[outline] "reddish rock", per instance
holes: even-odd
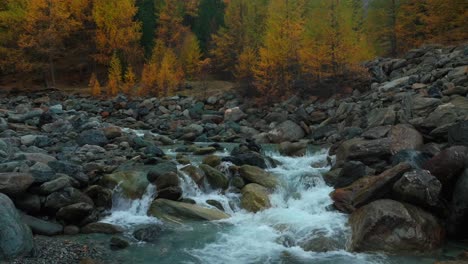
[[[350,213],[354,211],[358,208],[373,201],[383,197],[391,191],[394,183],[400,179],[403,174],[411,169],[411,165],[405,163],[401,163],[396,166],[383,172],[377,176],[366,176],[356,181],[348,187],[337,189],[333,192],[330,195],[334,202],[334,206],[339,210],[343,212]]]
[[[442,184],[444,189],[452,187],[457,178],[462,173],[465,166],[465,161],[467,157],[468,148],[464,146],[455,146],[449,148],[442,151],[431,159],[427,161],[423,168],[431,172],[431,174],[437,177]]]

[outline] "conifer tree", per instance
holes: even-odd
[[[120,60],[115,52],[111,59],[108,76],[108,80],[107,91],[108,96],[116,96],[118,93],[122,84],[122,68]]]
[[[180,61],[183,67],[185,74],[188,79],[193,79],[197,78],[200,73],[200,67],[201,53],[198,40],[194,34],[191,33],[186,36],[181,48]]]
[[[91,88],[91,92],[92,96],[96,97],[101,96],[101,87],[98,79],[95,73],[92,73],[88,86]]]
[[[137,81],[136,78],[135,74],[132,67],[130,66],[129,65],[126,69],[124,77],[123,92],[124,94],[131,95],[135,86]]]

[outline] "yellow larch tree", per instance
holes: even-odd
[[[121,87],[122,83],[122,68],[120,60],[115,52],[111,59],[108,76],[107,95],[109,96],[113,96],[117,95]]]
[[[196,79],[200,73],[201,61],[201,56],[202,56],[197,38],[192,32],[186,35],[185,39],[181,48],[180,57],[180,61],[184,70],[186,77],[190,80]]]
[[[101,92],[102,93],[100,84],[95,73],[92,73],[91,77],[90,78],[89,84],[88,86],[90,87],[92,96],[96,97],[101,96]]]

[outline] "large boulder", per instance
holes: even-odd
[[[235,107],[233,108],[227,109],[224,114],[224,121],[226,122],[230,121],[235,122],[237,122],[246,117],[246,115],[239,107]]]
[[[163,199],[155,199],[151,205],[147,214],[167,221],[190,220],[208,220],[208,221],[225,219],[230,217],[229,215],[219,210],[204,207],[194,204],[179,202]]]
[[[453,237],[461,239],[465,239],[468,238],[468,226],[466,225],[468,218],[468,167],[464,172],[458,179],[455,186],[449,208],[450,209],[448,229],[448,234]]]
[[[204,172],[207,179],[211,186],[215,188],[226,189],[229,187],[229,181],[228,177],[216,169],[210,166],[205,164],[202,164],[198,167]]]
[[[91,214],[94,209],[94,206],[88,203],[87,203],[82,202],[73,204],[60,208],[56,214],[57,219],[65,221],[67,223],[78,224],[85,218]]]
[[[394,109],[391,107],[387,107],[389,108],[374,109],[369,112],[367,119],[368,127],[374,127],[386,125],[392,125],[394,124],[396,119],[396,115]]]
[[[150,171],[148,173],[147,178],[149,182],[153,183],[159,178],[169,173],[177,173],[177,166],[175,163],[171,162],[162,162],[152,167]]]
[[[31,253],[33,249],[33,239],[31,230],[22,220],[12,201],[5,195],[0,193],[0,261],[13,259],[18,256],[27,255]]]
[[[0,192],[11,196],[18,195],[24,193],[31,185],[34,181],[34,177],[28,173],[17,173],[13,172],[11,173],[0,173]]]
[[[222,161],[232,162],[234,164],[238,166],[246,165],[250,165],[255,166],[262,168],[267,168],[267,163],[262,155],[256,152],[252,151],[248,151],[248,152],[241,153],[237,153],[234,155],[222,158]]]
[[[358,160],[363,162],[366,164],[377,162],[383,159],[388,158],[391,154],[391,138],[386,138],[371,140],[367,140],[360,138],[355,138],[350,140],[343,142],[338,148],[336,152],[336,160],[337,164],[343,164],[343,162],[350,160]]]
[[[194,182],[200,186],[203,184],[203,181],[205,177],[205,173],[201,169],[197,167],[192,165],[190,165],[183,167],[181,170],[182,172],[187,174]]]
[[[251,183],[242,188],[241,193],[242,193],[241,204],[242,208],[243,208],[250,212],[257,212],[269,208],[271,205],[269,198],[268,189],[258,184]]]
[[[277,178],[271,174],[260,168],[253,166],[248,165],[244,165],[240,167],[239,172],[241,177],[247,181],[251,183],[256,183],[264,187],[272,189],[276,188],[278,186],[279,182]]]
[[[468,120],[462,122],[460,122],[455,125],[450,127],[448,131],[448,140],[451,145],[461,145],[468,146]]]
[[[46,221],[32,216],[26,215],[22,215],[22,219],[31,229],[34,234],[48,236],[54,236],[59,235],[63,233],[63,226],[57,223]]]
[[[286,120],[280,124],[274,129],[269,132],[268,135],[269,138],[272,143],[280,143],[286,141],[297,141],[305,137],[305,133],[301,126],[290,120]]]
[[[349,161],[344,164],[342,169],[337,176],[333,181],[334,188],[342,188],[347,186],[351,184],[357,180],[365,176],[373,175],[376,172],[361,162],[359,161]]]
[[[373,201],[381,198],[390,193],[395,182],[398,181],[403,174],[411,169],[410,165],[406,163],[401,163],[394,167],[385,171],[377,176],[366,176],[356,181],[348,187],[337,189],[330,194],[334,202],[334,206],[339,210],[348,213],[355,211],[358,208]]]
[[[306,154],[307,150],[307,143],[306,141],[303,141],[299,142],[282,142],[278,147],[280,154],[288,156],[303,156]]]
[[[86,203],[92,206],[94,206],[92,199],[83,193],[79,190],[72,187],[68,187],[58,192],[55,192],[49,195],[46,199],[44,204],[44,208],[49,211],[53,212],[57,211],[63,207],[74,204],[79,203]]]
[[[415,150],[406,149],[398,152],[394,155],[391,158],[391,163],[394,167],[395,166],[400,163],[404,162],[408,163],[415,169],[422,169],[422,168],[427,161],[432,157],[430,154],[423,152]]]
[[[413,170],[408,172],[407,172],[397,181],[393,187],[393,191],[394,195],[398,200],[418,205],[427,208],[435,207],[439,205],[439,197],[442,187],[442,186],[438,179],[427,171],[421,170]]]
[[[418,149],[423,146],[424,143],[422,135],[419,132],[409,125],[400,124],[392,127],[390,131],[391,145],[391,149],[392,155],[402,150],[413,149],[411,150]]]
[[[99,184],[109,189],[113,189],[118,186],[126,198],[135,199],[141,198],[145,192],[150,182],[147,179],[147,170],[127,170],[125,171],[121,171],[115,172],[111,174],[104,175]]]
[[[457,178],[462,172],[465,166],[465,160],[467,156],[468,148],[463,146],[455,146],[444,150],[426,162],[423,168],[429,171],[432,175],[436,176],[443,186],[446,191],[443,192],[449,191],[455,182]]]
[[[423,210],[417,207],[391,200],[378,200],[356,210],[351,216],[349,221],[352,231],[350,250],[359,252],[380,251],[391,253],[405,253],[426,252],[436,250],[444,243],[444,230],[436,218]]]

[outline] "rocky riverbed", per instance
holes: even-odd
[[[356,90],[350,95],[326,99],[293,97],[285,102],[259,107],[247,99],[231,94],[218,95],[203,99],[177,96],[168,98],[127,98],[123,96],[104,100],[52,91],[20,95],[3,95],[0,99],[0,223],[7,227],[0,230],[0,259],[11,260],[20,257],[17,263],[41,263],[41,259],[51,258],[52,263],[101,263],[104,253],[84,250],[86,243],[72,242],[61,251],[47,250],[45,244],[63,241],[61,237],[97,233],[114,236],[108,246],[117,251],[139,241],[150,241],[160,234],[166,223],[182,223],[186,221],[225,221],[241,210],[260,217],[265,210],[279,206],[275,196],[310,203],[295,196],[318,183],[300,181],[299,188],[289,189],[284,186],[290,172],[274,171],[274,167],[284,168],[290,160],[275,159],[273,155],[265,155],[265,147],[276,150],[284,157],[300,157],[310,152],[311,145],[329,149],[328,158],[306,160],[305,171],[315,171],[310,177],[317,177],[317,168],[322,168],[325,182],[332,187],[330,195],[334,206],[328,210],[349,214],[350,241],[347,250],[355,252],[384,252],[396,254],[431,254],[441,249],[448,240],[463,240],[468,238],[468,229],[464,226],[468,216],[468,68],[468,46],[444,47],[430,46],[411,51],[402,59],[379,59],[366,64],[373,78],[371,87]],[[113,222],[103,221],[116,206],[115,192],[127,200],[150,199],[144,215],[158,220],[158,224],[134,230],[129,241],[127,228]],[[215,192],[225,198],[198,200],[196,195],[187,195],[193,190],[203,192]],[[333,245],[324,249],[296,242],[293,247],[309,252],[336,250]],[[231,143],[228,152],[224,143]]]

